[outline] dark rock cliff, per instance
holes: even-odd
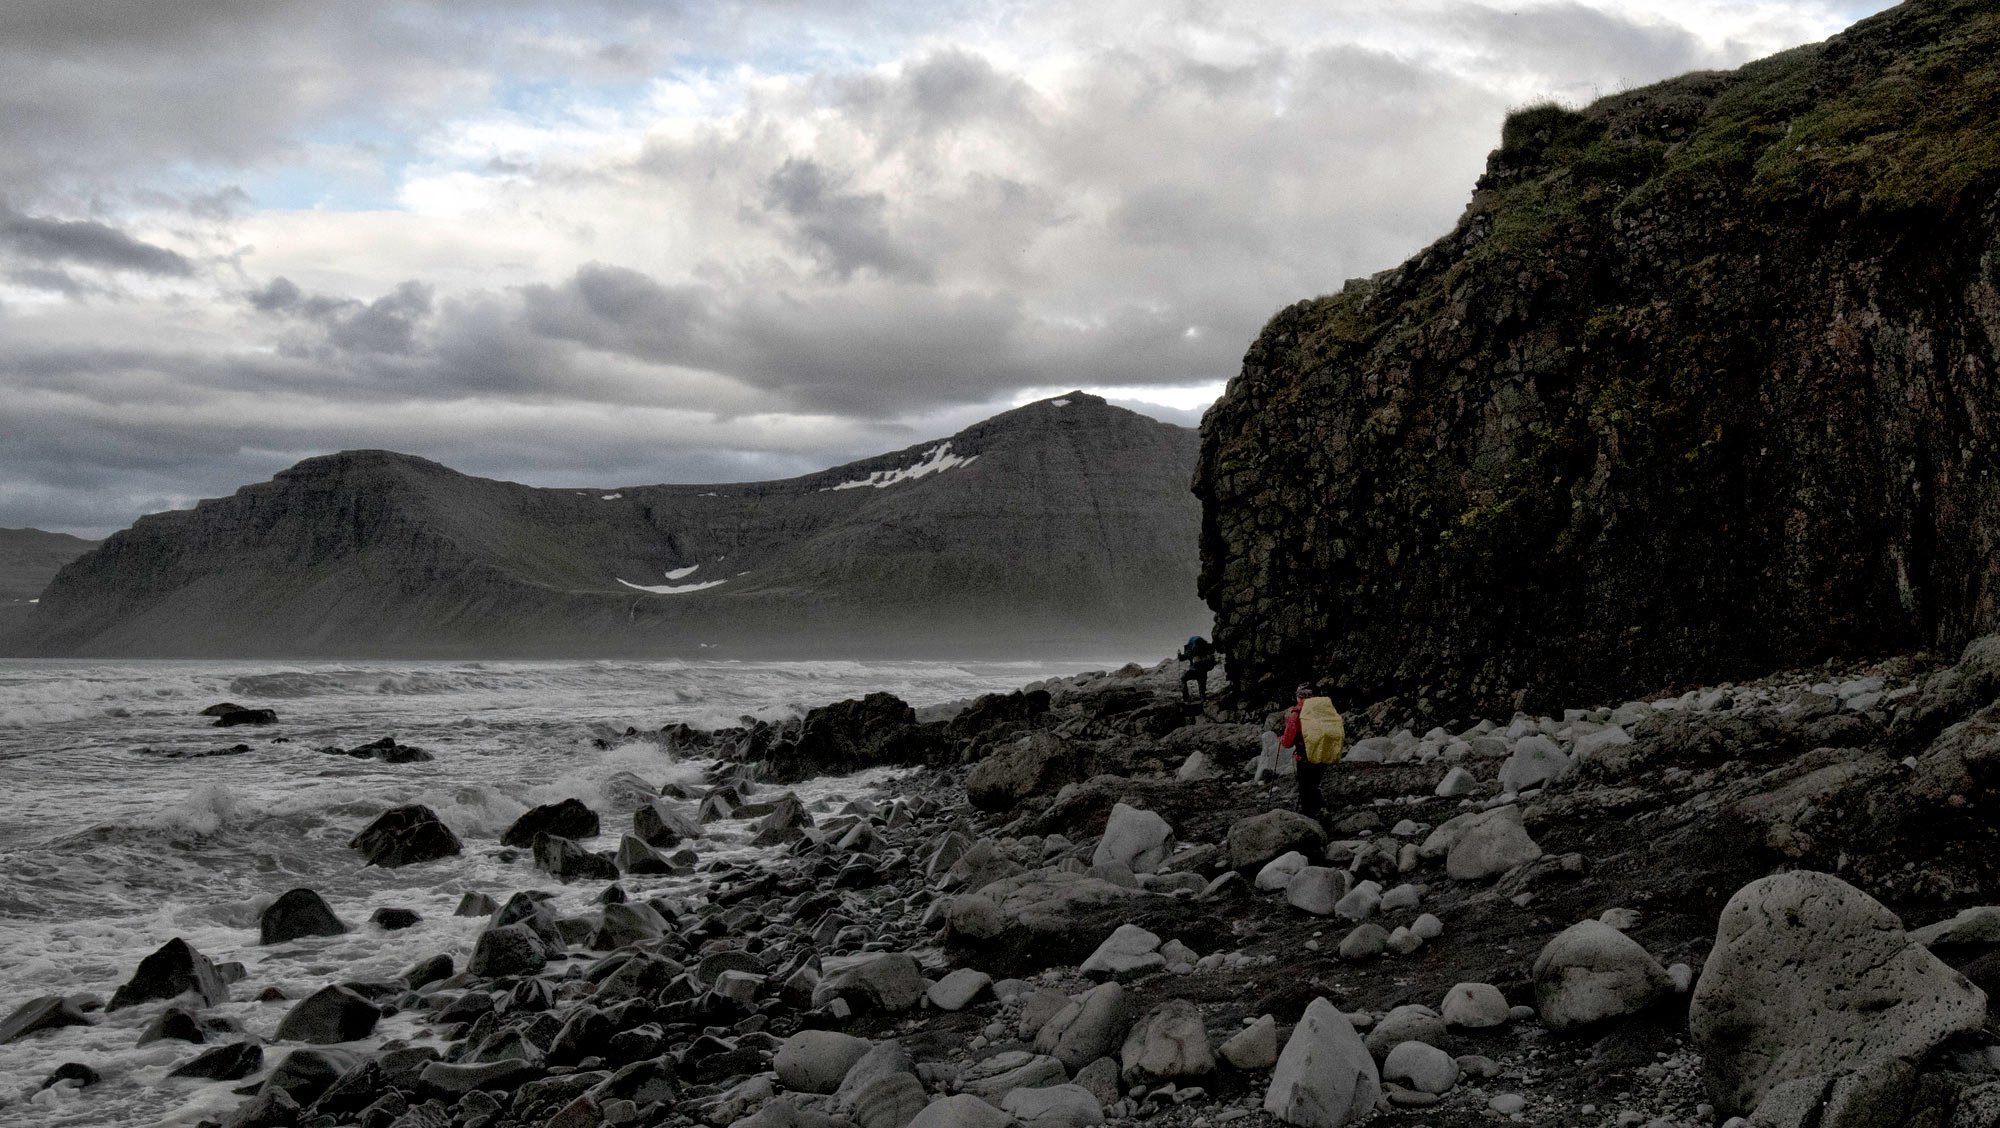
[[[2000,484],[1995,479],[2000,397],[2000,3],[1912,0],[1832,38],[1725,73],[1693,74],[1570,110],[1550,104],[1513,113],[1457,228],[1401,267],[1279,312],[1248,351],[1240,374],[1204,420],[1196,489],[1203,503],[1201,592],[1216,613],[1216,638],[1254,697],[1278,698],[1306,674],[1336,682],[1345,701],[1449,710],[1597,699],[1846,655],[1951,646],[2000,625]]]
[[[375,450],[313,458],[230,497],[144,518],[60,572],[9,649],[47,655],[461,656],[476,655],[942,655],[1093,653],[1136,644],[1158,651],[1207,626],[1195,589],[1197,504],[1185,487],[1196,457],[1197,435],[1078,393],[1017,408],[945,439],[784,482],[550,490],[470,477],[423,459]]]

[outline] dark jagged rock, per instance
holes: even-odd
[[[250,1075],[262,1067],[263,1052],[260,1046],[248,1041],[210,1048],[169,1072],[166,1076],[213,1080],[236,1080]]]
[[[453,960],[449,955],[440,953],[421,961],[404,974],[403,980],[410,988],[415,989],[430,983],[449,978],[455,971]]]
[[[191,992],[202,1006],[217,1005],[228,1000],[228,991],[211,961],[183,939],[176,937],[141,961],[130,980],[115,991],[106,1009],[115,1010],[153,1000],[170,999]]]
[[[1837,37],[1724,72],[1695,73],[1569,110],[1549,103],[1511,114],[1457,228],[1398,268],[1276,313],[1205,420],[1195,488],[1203,503],[1201,592],[1216,613],[1215,638],[1245,701],[1284,701],[1302,677],[1332,678],[1343,701],[1396,700],[1438,714],[1628,696],[1651,687],[1715,681],[1838,657],[1956,647],[1999,623],[2000,449],[1986,423],[1996,406],[2000,158],[1992,72],[1968,69],[2000,50],[2000,27],[1983,4],[1912,1],[1862,21]]]
[[[285,893],[259,914],[260,944],[275,944],[306,937],[343,935],[347,929],[317,892],[308,888],[296,888]]]
[[[1085,759],[1074,746],[1051,733],[1037,732],[1023,738],[1017,745],[1000,751],[974,765],[966,777],[965,786],[968,800],[977,808],[988,811],[1005,811],[1032,796],[1053,794],[1065,784],[1079,781],[1084,775]]]
[[[243,725],[264,726],[278,723],[278,717],[274,709],[242,709],[218,714],[212,727],[234,727]]]
[[[468,965],[468,971],[477,976],[490,977],[531,974],[540,970],[547,963],[547,949],[534,930],[525,924],[514,924],[488,929],[480,934]]]
[[[390,906],[376,908],[369,918],[371,923],[387,931],[396,931],[412,927],[422,920],[422,916],[412,909]]]
[[[771,777],[784,783],[821,774],[840,774],[882,765],[924,765],[939,762],[952,746],[945,738],[943,724],[917,724],[914,709],[892,694],[879,692],[813,709],[807,713],[796,733],[773,740],[767,748],[745,752],[744,759],[764,764]]]
[[[586,850],[568,838],[546,833],[538,833],[532,842],[536,867],[565,882],[576,880],[603,880],[616,881],[620,875],[617,865],[612,860]]]
[[[294,1005],[280,1022],[275,1035],[280,1040],[325,1044],[348,1042],[365,1037],[373,1031],[381,1016],[381,1009],[348,986],[336,984],[324,987]]]
[[[209,717],[219,717],[233,713],[245,711],[245,707],[232,702],[222,702],[204,708],[197,715]]]
[[[367,864],[393,868],[460,854],[462,847],[459,839],[426,805],[412,804],[387,810],[349,841],[349,846],[361,851]]]
[[[634,811],[634,832],[649,845],[657,847],[669,847],[677,845],[684,840],[701,836],[700,824],[663,801],[653,801]]]
[[[179,1007],[168,1007],[155,1017],[142,1032],[136,1044],[145,1045],[158,1040],[169,1039],[199,1044],[206,1042],[206,1033],[194,1015]]]
[[[90,1021],[73,1002],[63,996],[49,995],[32,999],[18,1007],[0,1025],[0,1045],[5,1045],[37,1031],[75,1025],[91,1025]]]
[[[1187,491],[1197,436],[1078,392],[1014,409],[943,439],[782,482],[621,487],[613,492],[543,489],[470,477],[415,456],[360,450],[312,458],[229,497],[142,518],[61,571],[25,618],[20,645],[48,655],[433,654],[698,654],[699,640],[797,657],[1078,651],[1123,641],[1156,646],[1206,627],[1208,615],[1194,594],[1196,503]]]
[[[436,757],[426,749],[399,744],[392,735],[366,744],[344,749],[336,746],[330,746],[320,749],[323,754],[342,755],[362,759],[372,758],[383,762],[396,764],[431,761]]]
[[[557,803],[538,806],[521,815],[500,838],[501,845],[523,848],[532,847],[537,835],[544,833],[570,839],[595,837],[601,831],[598,815],[578,799],[568,798]]]
[[[282,1093],[299,1106],[309,1106],[330,1086],[359,1062],[352,1052],[324,1047],[294,1049],[283,1058],[259,1087],[260,1094]]]
[[[239,1106],[222,1123],[222,1128],[285,1128],[296,1123],[300,1110],[298,1103],[283,1089],[274,1089],[257,1094]]]

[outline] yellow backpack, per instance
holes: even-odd
[[[1304,746],[1305,760],[1315,764],[1330,764],[1340,762],[1344,755],[1345,735],[1343,719],[1329,697],[1310,697],[1300,705],[1300,740]]]

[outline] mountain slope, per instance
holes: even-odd
[[[1270,697],[1307,674],[1339,680],[1346,699],[1494,710],[1719,680],[1844,656],[1951,647],[2000,625],[2000,159],[2000,5],[1990,0],[1912,0],[1828,40],[1724,73],[1693,74],[1573,110],[1543,105],[1513,114],[1457,228],[1401,267],[1276,314],[1202,427],[1203,593],[1217,614],[1217,639],[1255,692]]]
[[[1205,626],[1205,610],[1194,595],[1196,504],[1185,486],[1196,456],[1196,434],[1075,394],[1014,409],[946,439],[787,481],[724,485],[541,489],[466,476],[415,457],[369,450],[316,458],[194,510],[150,515],[60,573],[14,647],[42,654],[388,656],[675,654],[713,646],[728,654],[996,654],[1098,649],[1141,642],[1156,649]]]
[[[18,529],[0,529],[0,602],[35,600],[61,567],[89,550],[98,543],[69,535],[28,528]]]

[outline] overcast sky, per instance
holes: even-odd
[[[102,536],[145,513],[227,493],[311,455],[365,446],[417,453],[476,474],[552,486],[718,481],[788,476],[936,437],[1016,403],[1080,386],[1191,423],[1275,308],[1393,265],[1454,222],[1508,108],[1550,97],[1573,103],[1691,69],[1729,66],[1833,33],[1883,2],[1650,0],[1510,4],[1439,0],[728,3],[619,0],[204,0],[8,0],[0,9],[0,522]]]

